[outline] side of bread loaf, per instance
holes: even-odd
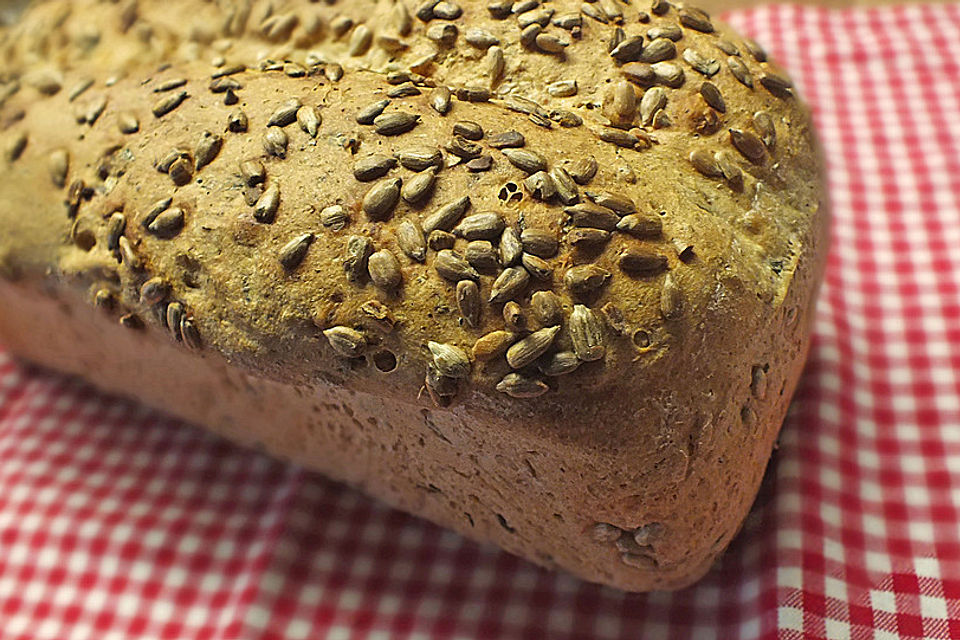
[[[6,35],[13,77],[0,111],[3,150],[0,271],[5,304],[0,313],[0,338],[22,357],[86,376],[95,382],[362,487],[373,495],[531,559],[627,589],[675,588],[698,578],[735,534],[752,500],[807,352],[809,319],[825,251],[825,214],[810,121],[786,80],[759,51],[694,10],[658,4],[646,23],[629,7],[619,22],[581,16],[576,30],[553,23],[579,3],[556,2],[539,35],[565,30],[565,46],[543,37],[527,43],[517,16],[500,19],[483,5],[468,3],[450,20],[415,18],[397,32],[405,47],[382,42],[402,3],[367,4],[368,35],[317,36],[311,63],[253,53],[270,35],[238,33],[228,45],[197,36],[195,51],[224,51],[222,60],[144,66],[123,57],[140,18],[89,48],[89,61],[72,64],[56,59],[57,43],[26,46],[28,29]],[[314,7],[325,32],[364,3]],[[36,11],[73,7],[58,23],[67,34],[89,4],[51,2]],[[498,76],[464,79],[489,64],[494,46],[505,59]],[[427,32],[442,24],[458,26],[450,43]],[[58,89],[37,80],[44,66],[55,67]],[[121,74],[93,63],[100,54],[120,61]],[[428,64],[408,56],[424,46],[433,53]],[[155,60],[183,44],[170,35]],[[308,54],[298,41],[287,43],[290,58]],[[230,16],[217,6],[201,5],[198,14]],[[139,13],[155,15],[157,7],[140,2]],[[22,24],[49,23],[37,12]]]

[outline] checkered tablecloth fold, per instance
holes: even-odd
[[[727,19],[762,43],[789,70],[813,111],[827,159],[833,211],[833,247],[818,312],[811,358],[760,495],[743,531],[715,569],[697,586],[675,594],[626,595],[536,568],[506,553],[482,547],[304,471],[269,460],[123,400],[106,397],[80,383],[17,364],[0,351],[0,640],[330,638],[803,638],[959,638],[960,625],[960,4],[841,12],[784,6],[733,13]]]

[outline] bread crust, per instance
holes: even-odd
[[[366,7],[371,46],[356,26],[341,40],[319,36],[310,44],[326,62],[292,64],[307,46],[291,29],[277,63],[257,63],[253,51],[277,35],[243,28],[218,65],[186,59],[159,70],[146,64],[188,44],[168,33],[164,51],[134,46],[130,29],[166,33],[155,5],[143,5],[127,30],[111,33],[74,66],[60,59],[74,44],[48,48],[30,62],[29,25],[47,24],[56,6],[72,8],[57,28],[71,34],[89,4],[52,2],[41,5],[5,41],[19,86],[0,106],[6,162],[1,183],[0,266],[5,294],[19,301],[0,310],[0,335],[19,356],[88,377],[107,390],[128,394],[226,435],[347,481],[389,502],[545,565],[628,590],[678,588],[698,578],[734,536],[752,502],[808,348],[810,317],[825,258],[827,221],[819,161],[808,115],[776,68],[719,24],[704,34],[702,16],[673,8],[645,25],[625,6],[623,42],[652,28],[680,27],[680,39],[645,40],[642,49],[683,70],[677,87],[673,67],[656,67],[657,84],[644,87],[650,68],[629,51],[616,59],[608,51],[618,25],[586,20],[558,60],[549,41],[525,49],[515,21],[494,20],[481,4],[464,4],[461,19],[412,21],[399,53],[384,59],[397,9],[391,2]],[[437,23],[482,29],[500,42],[507,70],[498,82],[468,80],[482,62],[459,31],[451,45],[430,39]],[[42,66],[56,66],[63,88],[94,80],[80,95],[35,80]],[[722,37],[738,49],[715,74],[703,56],[718,49]],[[326,29],[362,4],[315,8]],[[547,319],[532,294],[552,291],[560,305],[559,319]],[[499,249],[505,227],[519,236],[523,259]],[[424,46],[435,52],[431,62],[392,76]],[[489,335],[509,335],[510,351],[486,358]],[[189,38],[197,57],[217,49],[216,38]],[[547,376],[558,352],[577,367]],[[119,64],[125,77],[111,79],[97,59]],[[230,12],[205,4],[198,15],[226,19]],[[574,96],[553,87],[564,78],[578,81]],[[454,233],[423,246],[431,227]],[[577,164],[593,158],[599,168],[592,177]],[[71,340],[50,337],[69,323]],[[557,2],[555,17],[579,4]]]

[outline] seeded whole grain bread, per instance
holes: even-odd
[[[657,0],[649,8],[617,2],[281,2],[76,2],[40,2],[0,35],[0,146],[0,340],[25,359],[87,377],[106,390],[128,394],[234,439],[349,482],[390,503],[537,562],[627,590],[673,589],[696,581],[729,544],[750,508],[803,364],[826,245],[826,201],[810,119],[787,79],[759,48],[697,10]]]

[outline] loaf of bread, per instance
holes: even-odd
[[[812,311],[826,251],[827,216],[820,164],[809,116],[788,80],[759,47],[697,10],[656,0],[651,5],[561,0],[272,2],[54,1],[38,3],[0,35],[0,300],[0,342],[19,357],[69,373],[355,486],[391,504],[550,567],[631,591],[680,588],[699,578],[735,536],[753,500],[805,359]]]

